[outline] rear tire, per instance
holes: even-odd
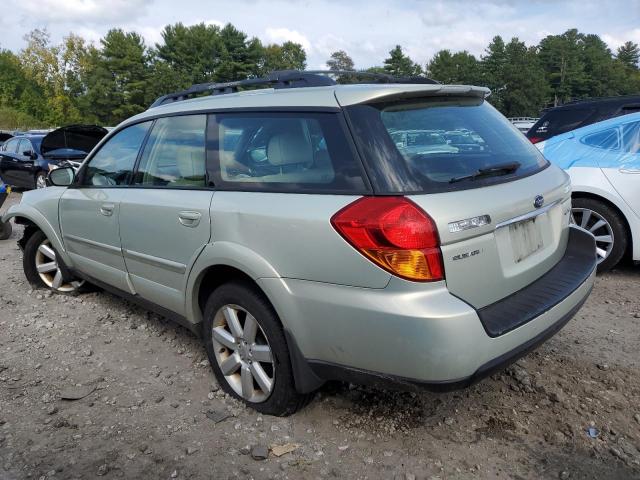
[[[596,236],[596,243],[598,258],[597,272],[601,273],[610,270],[618,264],[626,252],[629,241],[625,222],[618,212],[604,202],[590,198],[575,198],[572,202],[572,218],[577,225],[589,231]]]
[[[246,282],[232,282],[221,286],[212,292],[206,304],[203,325],[203,337],[208,356],[218,383],[225,392],[263,414],[285,416],[292,414],[309,402],[314,394],[299,394],[295,388],[290,358],[283,328],[275,311],[267,299],[258,289]],[[260,349],[261,357],[256,355]],[[258,327],[253,324],[254,319]]]

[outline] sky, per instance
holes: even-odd
[[[574,27],[582,32],[598,34],[614,50],[628,39],[640,44],[640,0],[471,0],[234,0],[230,1],[202,0],[2,0],[0,47],[18,51],[25,46],[23,35],[35,28],[46,28],[56,43],[71,31],[95,43],[112,27],[139,32],[151,47],[160,41],[163,25],[180,21],[187,25],[203,22],[222,25],[229,21],[242,31],[267,43],[290,40],[302,44],[307,54],[307,65],[309,69],[323,68],[332,51],[343,49],[354,59],[357,69],[379,65],[397,43],[417,62],[424,65],[439,49],[466,50],[480,56],[494,35],[500,35],[506,39],[516,36],[530,45],[550,34],[559,34]]]

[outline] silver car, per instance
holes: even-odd
[[[464,387],[513,361],[558,331],[578,310],[592,290],[596,261],[593,235],[569,225],[571,205],[569,177],[550,163],[486,100],[488,89],[430,83],[338,85],[328,77],[302,72],[278,72],[266,78],[223,84],[200,85],[161,98],[148,110],[118,125],[90,154],[77,173],[67,167],[50,172],[52,187],[28,193],[3,218],[24,225],[24,271],[31,284],[63,293],[81,291],[87,281],[172,318],[201,336],[221,388],[265,414],[285,415],[297,411],[327,379],[411,389],[443,390]],[[464,131],[481,140],[483,150],[400,152],[390,133],[402,130]]]

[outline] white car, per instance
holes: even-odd
[[[604,271],[614,267],[627,252],[634,261],[640,261],[640,113],[634,113],[589,125],[551,138],[536,145],[547,159],[566,170],[572,178],[573,204],[572,211],[574,222],[594,234],[597,247],[599,271]]]

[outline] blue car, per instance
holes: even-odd
[[[611,270],[628,252],[634,261],[640,261],[640,113],[635,113],[593,124],[556,136],[546,141],[536,144],[546,158],[567,171],[571,177],[573,190],[572,217],[575,224],[591,232],[596,238],[599,271]]]

